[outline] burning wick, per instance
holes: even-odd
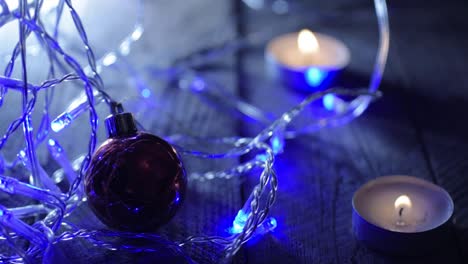
[[[398,212],[398,219],[396,223],[399,226],[405,226],[408,224],[404,221],[403,212],[406,209],[407,212],[412,207],[412,203],[410,199],[407,195],[400,195],[395,201],[394,206],[395,208]]]

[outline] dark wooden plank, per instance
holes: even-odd
[[[468,142],[466,137],[468,130],[468,126],[464,120],[468,112],[466,108],[468,80],[466,76],[466,60],[468,53],[465,48],[468,43],[468,37],[464,29],[468,24],[464,16],[468,10],[464,2],[452,1],[444,5],[432,3],[426,6],[425,19],[426,23],[416,23],[411,29],[397,26],[398,34],[403,37],[394,41],[400,55],[398,59],[401,69],[400,73],[409,98],[407,103],[423,143],[426,158],[430,164],[431,172],[436,183],[445,188],[451,195],[454,200],[455,208],[453,223],[459,250],[463,256],[464,261],[468,261],[468,198],[466,194],[468,190],[468,180],[466,176],[468,161],[467,150]],[[401,23],[410,23],[412,20],[414,8],[401,13]],[[424,49],[418,48],[417,40],[424,40]],[[431,54],[427,62],[420,60],[427,54]],[[413,31],[421,32],[414,36]],[[410,70],[418,67],[418,71]]]
[[[383,87],[386,97],[376,104],[362,117],[347,126],[326,130],[311,136],[288,142],[284,153],[276,159],[279,176],[279,197],[272,214],[278,218],[278,229],[256,244],[247,247],[247,257],[249,262],[256,263],[438,263],[442,262],[455,263],[461,262],[458,241],[454,239],[447,245],[441,245],[440,250],[422,257],[411,258],[393,257],[371,251],[355,241],[351,231],[351,200],[353,192],[367,181],[378,176],[396,174],[412,175],[432,181],[433,177],[417,127],[408,114],[412,109],[407,107],[407,94],[404,90],[405,75],[401,74],[403,70],[422,73],[415,65],[412,69],[404,68],[399,64],[399,59],[411,53],[413,49],[408,49],[404,53],[392,46],[388,70],[385,75]],[[364,6],[355,9],[347,10],[350,17],[344,11],[338,23],[332,23],[325,17],[312,19],[314,14],[304,11],[302,15],[278,19],[266,14],[251,13],[248,20],[252,31],[268,26],[277,28],[278,33],[295,30],[302,26],[333,34],[341,38],[351,47],[353,60],[346,75],[343,79],[344,84],[363,85],[367,82],[366,74],[372,68],[376,44],[376,32],[371,8]],[[300,100],[304,96],[285,89],[270,81],[265,81],[264,66],[261,47],[247,53],[244,58],[244,83],[248,99],[268,110],[279,113]],[[393,27],[404,28],[410,21],[400,20],[400,12],[411,14],[411,21],[419,21],[414,13],[398,7],[390,10]],[[398,32],[392,35],[392,39],[402,39]],[[416,31],[412,32],[415,43],[419,39]],[[246,133],[253,133],[251,129],[246,129]],[[416,15],[424,16],[423,12]],[[264,100],[268,94],[268,101]]]

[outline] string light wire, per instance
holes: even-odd
[[[11,11],[5,1],[1,1],[0,26],[15,20],[19,22],[19,40],[0,79],[0,107],[2,107],[8,90],[22,93],[22,115],[11,122],[0,142],[0,151],[16,129],[22,125],[26,144],[22,161],[32,174],[29,183],[21,182],[13,176],[0,175],[0,190],[9,194],[29,197],[39,202],[41,206],[29,205],[24,207],[8,208],[0,206],[0,239],[4,239],[11,248],[11,253],[0,255],[0,260],[13,263],[32,262],[47,247],[65,241],[81,238],[95,245],[112,250],[124,250],[132,252],[156,252],[158,247],[137,247],[114,241],[116,237],[145,239],[162,244],[175,252],[180,252],[184,246],[196,243],[212,243],[223,247],[225,260],[230,259],[242,245],[251,239],[266,221],[272,221],[268,217],[277,195],[278,181],[274,166],[275,156],[280,153],[285,140],[326,127],[344,124],[362,114],[372,100],[380,96],[378,90],[385,67],[390,40],[386,2],[382,0],[374,0],[379,28],[379,47],[377,57],[369,86],[365,89],[336,88],[315,93],[307,97],[299,104],[280,116],[253,138],[238,137],[214,139],[198,138],[185,135],[174,135],[167,138],[182,154],[204,159],[216,159],[237,158],[252,153],[258,154],[252,159],[222,171],[194,172],[190,174],[191,179],[205,181],[237,177],[259,169],[258,183],[253,189],[249,198],[241,209],[243,217],[241,231],[225,237],[202,234],[190,236],[180,241],[170,242],[158,235],[98,230],[80,229],[65,219],[83,202],[83,177],[97,142],[98,117],[95,106],[102,101],[109,105],[112,113],[118,103],[105,92],[100,72],[123,57],[129,55],[133,44],[140,39],[144,31],[142,16],[142,0],[138,1],[139,14],[133,30],[120,44],[116,50],[107,52],[102,58],[96,59],[79,16],[70,0],[60,0],[55,8],[56,17],[52,34],[47,31],[41,19],[42,0],[29,1],[19,0],[18,8]],[[54,123],[69,117],[69,123],[87,110],[89,114],[90,135],[87,152],[77,162],[70,162],[58,143],[49,140],[49,149],[56,159],[66,165],[66,170],[70,172],[74,165],[81,164],[81,168],[75,176],[68,191],[64,194],[59,190],[44,189],[44,177],[48,176],[39,163],[36,148],[47,138],[52,139],[49,133],[49,123],[54,130]],[[26,39],[35,34],[46,53],[49,61],[48,79],[38,86],[28,82]],[[189,57],[176,62],[177,71],[176,78],[183,79],[189,74],[197,74],[196,70],[201,64],[211,62],[246,46],[250,42],[243,40],[235,40],[218,49],[204,51],[193,59]],[[53,99],[53,88],[65,82],[81,83],[83,102],[65,112],[51,122],[48,108]],[[62,14],[65,10],[69,12],[79,36],[86,57],[87,65],[80,64],[77,59],[64,50],[58,38]],[[310,121],[306,127],[294,127],[290,124],[313,102],[326,96],[330,106],[334,102],[340,102],[339,111],[329,117]],[[244,109],[253,109],[257,112],[252,118],[262,117],[261,123],[268,123],[268,118],[256,107],[238,98],[221,96],[219,100],[235,107],[241,107],[247,115],[254,112]],[[36,105],[38,92],[46,92],[45,103],[40,124],[35,132],[31,115]],[[221,152],[205,152],[189,147],[195,143],[218,145],[228,150]],[[46,216],[29,225],[19,219],[23,216],[41,215],[45,212]],[[21,62],[21,80],[11,78],[18,57]],[[31,243],[26,247],[16,241],[27,238]],[[350,102],[340,99],[339,94],[354,97]],[[59,78],[57,69],[65,73]],[[108,56],[113,56],[112,63],[107,60]]]

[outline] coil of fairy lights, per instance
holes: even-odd
[[[10,249],[0,254],[0,260],[6,262],[32,262],[51,245],[76,238],[82,238],[97,246],[115,250],[125,250],[133,252],[150,251],[154,249],[114,243],[112,237],[134,237],[147,239],[158,242],[163,240],[156,234],[138,234],[105,230],[90,230],[77,228],[66,219],[82,204],[84,196],[82,179],[97,144],[98,117],[95,106],[103,102],[110,105],[116,102],[105,92],[100,72],[123,56],[127,56],[131,52],[132,44],[140,39],[144,31],[141,12],[143,3],[138,1],[140,13],[133,29],[116,48],[109,51],[100,59],[96,59],[77,11],[71,0],[44,1],[40,0],[20,1],[0,1],[0,28],[13,21],[17,21],[19,26],[19,39],[9,57],[7,65],[0,79],[0,107],[4,103],[8,92],[21,93],[22,111],[21,116],[12,121],[0,142],[1,150],[15,131],[22,127],[26,148],[18,150],[17,160],[7,162],[2,158],[2,168],[0,176],[0,191],[8,194],[28,197],[34,202],[18,207],[6,207],[0,204],[0,238]],[[266,126],[257,136],[250,138],[237,137],[213,139],[204,139],[183,135],[174,135],[167,138],[182,154],[207,159],[223,159],[243,156],[249,153],[257,153],[254,158],[223,171],[191,172],[188,176],[194,180],[226,179],[244,174],[255,169],[260,171],[257,184],[233,221],[233,232],[225,237],[202,234],[195,234],[180,241],[166,242],[167,246],[177,251],[182,251],[184,246],[197,243],[215,243],[224,249],[224,256],[227,260],[236,253],[242,245],[257,234],[268,232],[276,226],[276,220],[268,215],[277,194],[278,184],[274,166],[275,155],[281,152],[277,147],[283,145],[285,140],[326,127],[344,124],[362,114],[373,99],[378,96],[378,89],[386,63],[389,45],[389,27],[385,0],[374,0],[379,28],[379,46],[376,61],[368,88],[358,90],[354,89],[336,88],[311,94],[300,103],[268,124],[263,120],[258,120]],[[49,130],[59,132],[84,113],[88,113],[91,135],[88,142],[88,152],[80,158],[72,162],[67,158],[64,150],[52,136]],[[193,61],[187,61],[170,69],[184,83],[204,82],[192,70],[191,66],[213,60],[249,44],[245,39],[238,39],[204,53]],[[51,120],[48,107],[53,97],[53,88],[63,82],[80,81],[83,92],[61,115]],[[48,79],[39,84],[29,83],[26,57],[28,52],[27,38],[37,38],[38,47],[47,55],[49,64]],[[81,46],[86,55],[86,63],[80,63],[78,59],[66,52],[58,36],[61,16],[68,11],[79,35]],[[332,96],[336,107],[332,115],[323,119],[311,120],[305,128],[293,127],[289,125],[309,104],[325,96]],[[49,175],[40,164],[36,147],[41,144],[47,144],[50,154],[62,168],[71,185],[67,192],[62,192],[53,179],[58,175]],[[31,175],[27,180],[3,173],[19,161],[28,169]],[[229,150],[218,153],[203,152],[189,147],[194,142],[203,142],[220,146]],[[221,98],[232,106],[241,105],[250,107],[253,119],[261,119],[261,110],[235,97]],[[43,113],[37,128],[32,125],[33,113],[42,92],[44,96]],[[15,65],[20,72],[21,78],[12,78]],[[347,101],[340,99],[339,94],[354,98]],[[53,17],[45,22],[44,16]],[[33,222],[24,219],[35,217]],[[204,92],[216,92],[215,88]]]

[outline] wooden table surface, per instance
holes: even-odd
[[[275,231],[245,245],[233,259],[233,263],[468,263],[468,126],[466,120],[468,112],[468,48],[468,8],[464,1],[414,1],[388,1],[391,32],[390,56],[381,87],[385,97],[372,104],[362,116],[345,126],[327,129],[286,142],[285,152],[277,157],[275,166],[279,176],[279,194],[271,213],[279,222]],[[176,91],[169,84],[154,81],[149,65],[164,64],[202,48],[209,47],[228,39],[268,31],[272,36],[305,28],[335,36],[348,44],[352,55],[351,63],[339,80],[345,87],[364,87],[368,82],[375,58],[378,40],[376,19],[371,1],[358,0],[312,1],[292,1],[291,12],[284,15],[275,14],[269,9],[259,11],[250,9],[239,0],[224,0],[149,1],[145,0],[145,35],[128,58],[154,92],[155,102],[163,104],[164,111],[153,105],[144,110],[130,103],[126,106],[152,131],[164,136],[179,133],[210,137],[242,135],[249,136],[258,132],[259,127],[239,120],[231,115],[204,103],[198,96],[182,91]],[[351,228],[352,195],[361,185],[376,177],[395,174],[413,175],[440,185],[450,193],[455,204],[450,243],[442,244],[437,250],[418,257],[395,257],[371,251],[354,239]],[[222,234],[245,200],[257,178],[249,177],[245,179],[216,180],[209,182],[190,182],[188,196],[183,209],[170,224],[161,231],[177,240],[192,234]],[[265,73],[264,47],[263,43],[226,56],[221,66],[205,73],[210,79],[222,85],[224,89],[272,113],[279,114],[287,110],[306,96],[271,81]],[[58,249],[45,260],[54,263],[170,263],[176,260],[157,259],[152,256],[99,249],[84,241],[59,244]],[[85,118],[57,137],[73,158],[85,149],[68,140],[80,130],[87,130]],[[220,251],[209,246],[188,247],[188,254],[199,263],[217,263]],[[85,206],[78,209],[70,221],[81,222],[81,227],[102,229],[102,225]],[[122,69],[118,67],[103,73],[109,92],[117,97],[122,91],[118,75]],[[212,163],[205,161],[187,160],[188,170],[206,170],[229,166],[237,161]],[[64,104],[52,108],[58,115]],[[101,117],[106,116],[102,106]]]
[[[466,69],[468,36],[466,32],[468,9],[462,1],[419,1],[389,2],[391,39],[389,59],[381,87],[384,97],[372,105],[365,114],[346,126],[327,129],[286,142],[285,152],[277,157],[276,163],[279,179],[279,195],[271,214],[278,219],[278,227],[274,232],[246,245],[234,258],[233,263],[466,263],[468,259],[468,146],[466,118],[468,94],[468,79]],[[333,35],[346,43],[351,50],[352,61],[338,82],[347,87],[363,87],[367,85],[374,62],[378,40],[376,19],[371,1],[342,0],[336,1],[296,1],[288,15],[276,15],[269,9],[259,11],[250,9],[240,1],[191,0],[182,2],[145,2],[146,34],[130,57],[134,65],[157,64],[162,60],[169,61],[236,36],[243,37],[258,32],[270,32],[272,36],[305,28]],[[445,188],[454,199],[455,209],[450,244],[441,244],[439,250],[420,257],[393,257],[372,251],[356,241],[351,231],[352,195],[364,183],[379,176],[396,174],[411,175],[431,181]],[[231,115],[205,104],[194,95],[174,90],[168,85],[157,96],[168,103],[165,112],[152,117],[152,110],[140,112],[138,118],[160,134],[187,133],[202,136],[254,135],[259,128],[249,123],[236,121]],[[265,72],[264,47],[263,43],[226,57],[223,65],[208,72],[208,78],[220,84],[223,88],[272,113],[280,114],[299,102],[304,96],[270,80]],[[219,227],[232,219],[258,178],[252,177],[245,181],[237,180],[206,182],[191,182],[186,206],[163,232],[176,233],[176,240],[193,233],[220,234]],[[120,252],[110,252],[83,245],[89,250],[87,256],[65,250],[66,259],[82,263],[116,262],[120,263],[145,262],[148,258]],[[220,253],[215,249],[205,246],[189,248],[188,253],[198,263],[216,263]],[[215,166],[204,162],[192,162],[188,167],[206,170]],[[79,212],[77,218],[89,217],[89,212]],[[149,82],[153,89],[161,89],[161,84]],[[106,80],[112,79],[112,72]]]
[[[468,126],[466,121],[468,92],[468,79],[466,71],[468,57],[467,4],[462,1],[388,1],[391,33],[389,60],[381,88],[385,96],[372,105],[364,115],[346,126],[322,130],[318,133],[287,142],[285,152],[276,159],[279,178],[279,197],[272,213],[278,220],[278,229],[254,245],[245,247],[242,260],[248,263],[468,263]],[[396,174],[413,175],[440,185],[449,192],[455,203],[451,240],[449,244],[441,244],[439,250],[419,257],[393,257],[371,251],[354,239],[351,228],[352,195],[364,183],[379,176]],[[241,33],[246,34],[270,27],[279,33],[294,31],[304,27],[332,35],[344,41],[351,48],[352,62],[339,82],[346,86],[357,87],[366,85],[376,52],[377,38],[376,24],[371,1],[308,1],[304,8],[287,16],[280,16],[265,12],[254,12],[243,7],[239,21]],[[273,85],[265,79],[262,47],[240,53],[239,77],[241,94],[256,104],[277,114],[301,96],[287,89]]]

